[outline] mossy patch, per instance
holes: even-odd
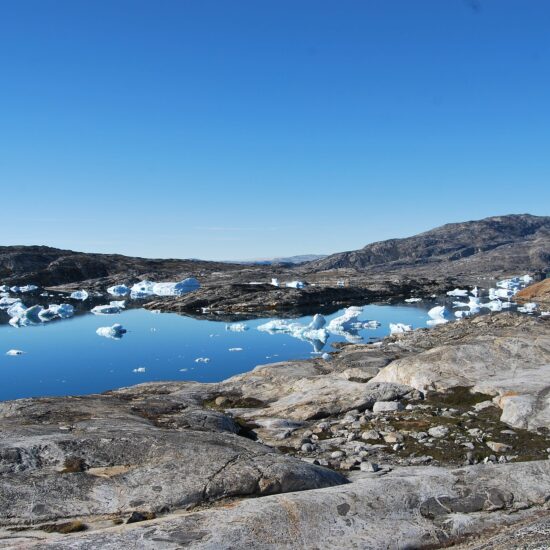
[[[67,534],[71,533],[84,531],[88,529],[87,525],[81,521],[77,520],[67,522],[46,524],[41,526],[40,525],[39,529],[48,533],[54,533]]]

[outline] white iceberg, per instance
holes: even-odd
[[[352,326],[358,322],[358,318],[362,312],[362,307],[352,306],[345,309],[342,315],[331,320],[326,328],[330,332],[339,332],[348,330],[352,330],[356,327]]]
[[[398,323],[390,323],[389,326],[390,330],[390,334],[398,334],[411,331],[414,330],[412,326],[408,324]]]
[[[64,318],[68,318],[74,316],[74,306],[65,303],[60,305],[56,304],[50,304],[47,308],[40,311],[38,315],[41,321],[49,321],[57,317]]]
[[[455,317],[459,318],[459,319],[468,317],[472,315],[472,311],[468,310],[460,310],[454,312]]]
[[[305,288],[306,284],[305,282],[301,281],[290,281],[292,282],[287,282],[285,285],[286,287],[291,288],[301,289]]]
[[[133,371],[131,372],[138,373],[145,373],[146,371],[145,367],[140,367],[133,369]]]
[[[130,293],[130,288],[123,284],[118,284],[120,285],[115,285],[108,288],[107,291],[110,294],[114,296],[120,297],[125,296],[129,293]]]
[[[446,318],[447,312],[445,306],[436,306],[428,311],[428,314],[431,319],[427,321],[427,326],[434,326],[448,323],[450,321]]]
[[[120,313],[124,306],[124,301],[112,301],[107,305],[98,305],[91,309],[91,313],[98,315],[105,315],[116,314]]]
[[[531,284],[534,280],[535,279],[531,276],[527,274],[521,278],[523,283],[526,285],[527,285]]]
[[[407,303],[414,303],[421,302],[422,300],[422,298],[412,297],[404,300]]]
[[[2,292],[4,293],[9,291],[10,290],[8,285],[0,285],[0,292]]]
[[[472,295],[477,298],[479,295],[479,290],[477,286],[476,286],[471,292]]]
[[[200,284],[196,278],[187,278],[179,282],[154,283],[152,289],[153,294],[160,296],[179,296],[191,292],[200,288]]]
[[[233,347],[228,349],[229,352],[239,352],[243,351],[243,348],[239,347]]]
[[[325,352],[325,353],[322,354],[321,358],[326,361],[330,361],[332,358],[330,354]]]
[[[13,326],[20,327],[40,324],[42,321],[40,314],[43,310],[42,306],[37,305],[26,308],[20,301],[10,307],[7,311],[11,318],[10,317],[9,323]]]
[[[287,334],[293,337],[310,343],[316,352],[320,351],[324,346],[328,340],[329,334],[327,330],[322,328],[326,322],[322,315],[317,314],[308,325],[303,325],[299,323],[287,321],[279,319],[273,320],[257,327],[258,331],[266,332],[270,334]]]
[[[270,283],[273,287],[274,286],[278,287],[279,286],[279,282],[277,278],[272,278]]]
[[[195,359],[195,363],[208,363],[210,362],[210,358],[206,357],[199,357]]]
[[[225,326],[225,330],[235,332],[243,332],[248,330],[249,328],[246,324],[242,323],[235,323],[233,324],[229,324]]]
[[[116,323],[109,327],[99,327],[95,332],[100,336],[112,339],[121,339],[122,337],[127,331],[121,324]]]
[[[524,305],[517,308],[517,311],[523,313],[529,314],[533,314],[538,309],[538,305],[535,303],[525,303]]]
[[[0,298],[0,309],[7,309],[11,306],[17,303],[21,303],[21,299],[19,298],[12,298],[8,296],[3,296],[5,297]]]
[[[84,301],[89,297],[89,293],[85,290],[78,290],[76,291],[75,291],[70,294],[70,298],[78,300]]]
[[[468,290],[455,288],[454,290],[446,292],[448,296],[461,297],[465,297],[469,294]]]
[[[144,298],[154,295],[153,288],[155,283],[145,280],[139,282],[135,284],[131,287],[131,297],[135,299]]]
[[[25,353],[21,350],[15,349],[11,349],[6,352],[7,357],[8,356],[19,356]]]

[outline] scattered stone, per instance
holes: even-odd
[[[404,408],[403,404],[399,401],[379,401],[375,402],[372,409],[374,413],[388,412],[399,411],[403,410]]]
[[[486,444],[491,450],[497,453],[503,453],[511,451],[514,448],[510,445],[508,445],[503,443],[491,441],[487,441]]]
[[[436,438],[440,438],[444,437],[449,433],[449,429],[447,427],[443,426],[439,425],[441,426],[436,426],[429,429],[428,432],[429,436]]]

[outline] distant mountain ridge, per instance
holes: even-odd
[[[404,270],[413,271],[417,270],[426,271],[444,267],[452,273],[460,270],[485,271],[505,270],[523,267],[524,270],[545,269],[550,266],[550,217],[525,214],[488,217],[481,220],[447,224],[411,237],[382,241],[369,244],[358,250],[333,254],[322,259],[305,264],[301,267],[307,272],[314,272],[338,269],[350,269],[363,272],[395,271]]]
[[[328,255],[316,254],[302,254],[304,255],[299,255],[284,257],[265,258],[260,259],[244,260],[236,262],[227,262],[230,263],[238,263],[246,265],[254,264],[257,265],[278,265],[282,264],[293,265],[297,265],[325,258]]]

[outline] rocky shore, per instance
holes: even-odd
[[[389,337],[379,344],[342,346],[328,361],[317,359],[265,365],[217,384],[181,382],[151,383],[85,397],[26,399],[0,404],[0,547],[9,548],[232,548],[239,547],[262,548],[434,548],[456,543],[462,548],[505,548],[506,525],[521,525],[535,542],[544,536],[550,512],[550,320],[502,312]]]

